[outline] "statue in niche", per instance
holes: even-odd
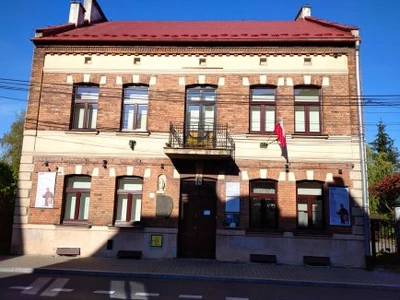
[[[166,176],[162,174],[163,175],[159,175],[158,178],[157,189],[157,193],[165,193],[166,181]]]

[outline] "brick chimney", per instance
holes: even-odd
[[[300,19],[304,19],[306,17],[310,17],[311,15],[311,6],[307,5],[303,5],[300,9],[295,19],[296,21]]]

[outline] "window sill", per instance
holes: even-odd
[[[115,133],[117,134],[115,135],[120,136],[150,136],[151,134],[151,132],[149,131],[120,131]]]
[[[318,139],[328,139],[329,137],[329,135],[323,134],[301,134],[295,133],[297,134],[292,134],[291,136],[293,139],[300,138]]]
[[[224,229],[227,230],[240,230],[242,229],[238,226],[233,227],[229,226],[224,226]]]
[[[61,225],[60,223],[59,226],[66,226],[83,227],[90,228],[93,226],[86,220],[64,220]]]
[[[136,222],[116,222],[113,224],[106,225],[110,228],[137,228],[141,229],[145,227],[144,226],[142,223]]]
[[[82,130],[72,129],[68,131],[65,131],[65,134],[77,134],[86,135],[84,134],[89,135],[97,135],[101,132],[97,130]]]
[[[247,229],[246,232],[247,235],[252,235],[256,236],[258,235],[262,236],[269,235],[278,235],[280,236],[284,234],[284,230],[280,229],[267,229],[263,230]]]
[[[332,237],[334,233],[325,231],[312,229],[298,229],[292,231],[294,236],[310,236],[319,237],[317,236],[324,237]]]
[[[30,209],[37,209],[44,210],[42,209],[47,210],[56,209],[60,209],[60,207],[52,206],[53,207],[41,206],[29,206]]]

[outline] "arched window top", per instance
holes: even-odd
[[[310,86],[296,86],[294,89],[294,93],[295,101],[314,102],[319,102],[320,94],[320,87],[318,86],[308,85]]]
[[[148,86],[144,85],[129,85],[124,87],[124,99],[125,101],[130,100],[148,100]]]
[[[128,84],[124,84],[123,87],[125,89],[142,89],[140,88],[144,89],[147,88],[148,90],[149,86],[148,84],[140,83],[126,83]]]
[[[323,185],[324,183],[320,181],[298,181],[297,184],[297,194],[300,195],[322,195]]]
[[[84,101],[90,101],[90,100],[94,101],[98,100],[99,92],[99,86],[94,84],[79,84],[74,86],[74,98],[75,102]]]
[[[75,88],[82,87],[99,87],[99,84],[92,82],[76,82],[75,84],[74,82],[74,86]]]
[[[277,194],[277,182],[276,180],[268,179],[257,179],[250,181],[250,193],[253,194]]]
[[[197,90],[204,89],[215,90],[217,89],[217,85],[205,84],[195,84],[191,85],[187,85],[186,88],[188,90]]]
[[[208,85],[204,85],[200,86],[196,85],[197,86],[188,87],[186,92],[187,96],[187,101],[192,102],[207,102],[211,104],[212,103],[216,101],[216,91],[217,91],[216,87],[215,87]]]
[[[309,89],[316,90],[320,90],[321,88],[321,86],[320,85],[312,84],[298,84],[300,85],[295,85],[294,87],[295,91],[297,89],[305,89],[305,90]]]
[[[143,179],[142,177],[132,176],[124,176],[118,178],[118,190],[121,191],[142,191]]]
[[[85,175],[71,175],[67,177],[68,181],[68,188],[81,189],[90,189],[91,187],[91,176]]]
[[[258,85],[256,86],[252,86],[250,89],[251,102],[271,102],[275,101],[276,93],[276,87],[270,85],[266,85],[262,86]]]
[[[251,85],[250,88],[251,90],[256,89],[267,89],[276,90],[277,86],[276,85],[268,84],[254,84],[256,85]]]

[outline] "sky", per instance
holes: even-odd
[[[97,0],[108,20],[118,21],[137,20],[264,20],[268,21],[293,20],[302,5],[311,5],[311,15],[326,20],[359,27],[361,35],[361,70],[363,95],[367,101],[364,109],[366,142],[373,142],[377,133],[377,125],[380,120],[386,125],[386,131],[395,142],[395,146],[400,149],[400,56],[398,48],[400,44],[400,0],[394,0],[289,0],[281,1],[259,0],[204,0],[200,1],[182,0],[159,0],[145,1],[123,0]],[[8,132],[18,113],[26,108],[28,96],[25,85],[30,78],[33,44],[30,39],[35,35],[35,29],[48,26],[68,23],[70,0],[20,0],[18,1],[4,1],[0,14],[0,23],[2,30],[0,38],[0,138]]]

